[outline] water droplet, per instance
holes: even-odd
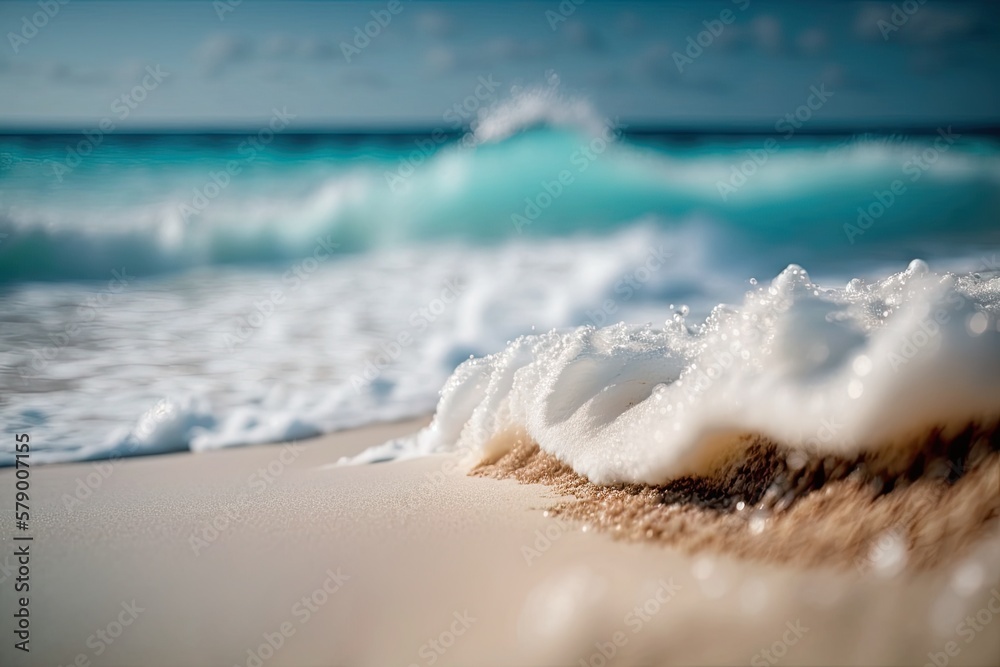
[[[856,374],[862,377],[867,375],[872,370],[872,363],[870,359],[867,355],[859,355],[853,360],[852,367]]]
[[[929,270],[927,263],[919,259],[915,259],[910,262],[906,270],[906,273],[912,276],[921,276],[927,274]]]
[[[863,393],[864,387],[863,383],[859,379],[854,379],[849,382],[847,390],[848,394],[850,398],[855,399],[860,398]]]
[[[792,470],[800,470],[806,465],[808,458],[806,453],[802,451],[797,450],[790,452],[786,458],[786,465]]]
[[[985,332],[989,323],[986,314],[982,312],[973,313],[968,320],[967,327],[970,333],[974,336],[978,336]]]
[[[701,557],[692,565],[692,573],[695,578],[701,580],[706,580],[711,576],[714,570],[714,563],[709,557]]]
[[[982,585],[984,578],[984,570],[981,564],[975,561],[969,561],[959,566],[955,571],[952,577],[952,586],[957,594],[963,597],[968,597],[976,593]]]
[[[907,548],[902,534],[894,530],[890,530],[882,535],[873,546],[869,554],[869,560],[872,564],[874,569],[881,577],[892,577],[899,573],[905,566],[907,559]]]
[[[762,533],[766,527],[767,521],[769,517],[769,513],[764,510],[756,510],[749,520],[748,525],[750,533],[754,535],[758,535]]]

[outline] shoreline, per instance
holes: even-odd
[[[982,627],[967,644],[956,631],[964,616],[988,608],[1000,580],[1000,526],[983,537],[957,566],[889,577],[872,570],[842,571],[751,562],[705,552],[692,556],[660,544],[625,542],[547,512],[561,497],[550,487],[470,476],[445,454],[395,463],[331,468],[331,462],[422,426],[426,419],[341,432],[297,443],[245,447],[186,456],[124,458],[114,463],[113,472],[79,506],[62,503],[95,463],[62,464],[33,468],[32,651],[23,655],[6,640],[0,649],[3,664],[72,664],[80,657],[91,664],[226,665],[414,664],[419,665],[602,664],[612,658],[622,664],[772,664],[777,655],[786,664],[926,663],[958,641],[948,664],[988,664],[1000,651],[1000,618]],[[13,470],[0,470],[0,488],[12,490]],[[3,549],[10,554],[12,542],[5,533]],[[14,601],[4,595],[4,614]],[[274,468],[268,482],[259,473]]]

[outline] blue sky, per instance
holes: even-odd
[[[691,126],[737,124],[767,127],[806,101],[811,86],[825,85],[834,95],[818,114],[828,124],[982,122],[1000,121],[1000,7],[993,3],[910,2],[915,12],[894,15],[892,3],[723,1],[719,2],[601,2],[477,3],[400,1],[389,14],[390,2],[356,3],[233,1],[143,2],[42,1],[58,9],[35,34],[23,23],[41,10],[36,2],[0,3],[0,126],[82,129],[112,115],[113,102],[140,84],[151,66],[169,74],[118,125],[137,129],[167,126],[197,128],[253,125],[269,118],[276,107],[297,114],[297,127],[439,126],[447,109],[475,91],[480,77],[493,77],[503,98],[512,86],[533,86],[557,72],[563,93],[588,99],[600,113],[642,123]],[[372,10],[393,18],[349,62],[342,50],[371,19]],[[679,68],[676,60],[706,28],[706,20],[719,35],[702,35],[703,51]]]

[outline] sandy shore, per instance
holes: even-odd
[[[295,445],[250,447],[216,452],[32,468],[30,585],[31,653],[14,650],[13,543],[10,517],[5,520],[1,558],[4,628],[0,662],[5,665],[439,665],[770,664],[996,664],[1000,651],[1000,528],[979,542],[962,562],[914,575],[879,566],[877,543],[871,568],[812,569],[768,565],[705,553],[688,555],[657,544],[630,543],[545,514],[557,500],[550,487],[468,476],[447,456],[360,467],[332,467],[338,458],[421,426],[420,420],[331,435]],[[13,505],[13,470],[0,471],[4,507]]]

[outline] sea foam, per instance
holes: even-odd
[[[1000,276],[934,274],[922,260],[914,260],[904,271],[870,283],[855,278],[843,288],[831,289],[814,284],[804,269],[792,264],[768,284],[753,288],[738,307],[718,305],[702,323],[690,323],[681,308],[662,327],[617,325],[522,336],[498,353],[464,362],[445,384],[433,423],[413,438],[365,453],[358,461],[464,449],[477,461],[495,459],[525,436],[595,483],[659,483],[679,475],[708,473],[747,434],[761,435],[789,448],[815,453],[844,455],[908,444],[930,429],[957,430],[971,423],[995,423],[1000,414]]]

